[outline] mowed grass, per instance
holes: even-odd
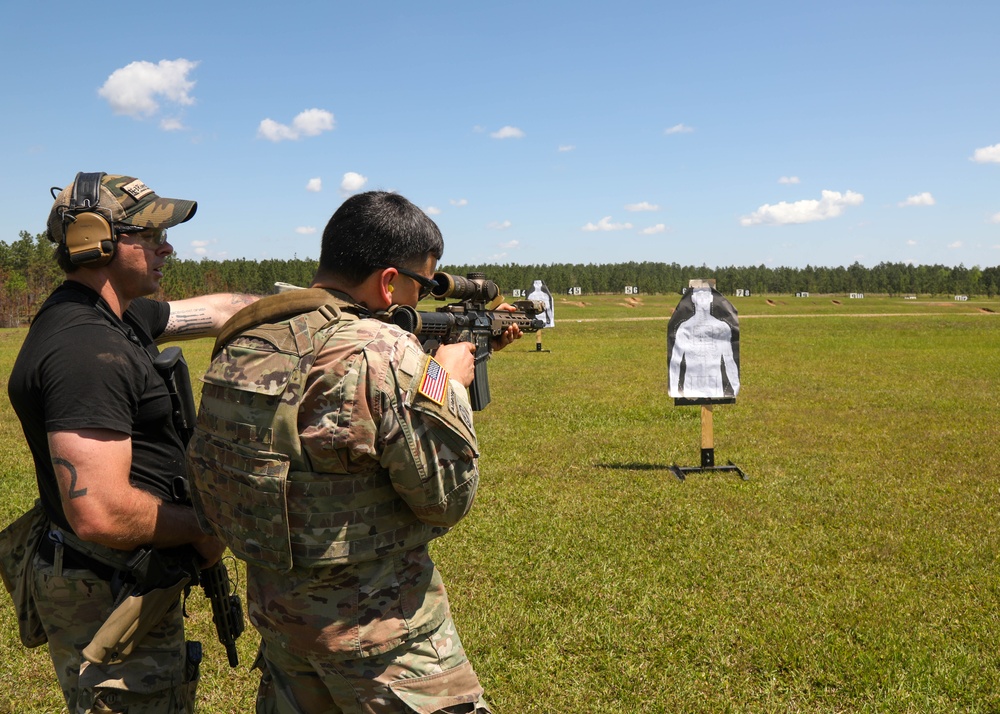
[[[556,328],[542,332],[543,353],[530,335],[490,360],[492,404],[476,417],[482,454],[480,495],[469,518],[433,545],[465,646],[498,712],[1000,712],[1000,582],[998,578],[1000,484],[994,451],[998,441],[1000,320],[998,302],[774,297],[732,298],[741,315],[742,390],[737,404],[714,407],[716,462],[733,461],[749,475],[747,482],[730,473],[692,473],[681,483],[667,467],[700,463],[700,408],[675,406],[666,394],[665,325],[678,296],[556,298]],[[250,670],[257,639],[251,628],[239,642],[241,666],[231,671],[214,636],[204,598],[197,592],[190,599],[191,635],[207,646],[200,695],[204,712],[252,711],[257,678]],[[0,711],[60,711],[61,700],[44,648],[28,652],[18,644],[11,604],[0,603]],[[8,522],[35,498],[31,460],[6,400],[0,399],[0,518]],[[6,379],[24,331],[0,329],[0,380]],[[185,344],[185,353],[196,374],[207,364],[210,340]]]

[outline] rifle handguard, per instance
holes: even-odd
[[[244,631],[245,625],[241,600],[238,595],[231,594],[228,572],[221,561],[210,567],[201,571],[200,576],[203,589],[211,604],[213,620],[220,643],[225,647],[229,664],[234,669],[239,663],[235,642]]]

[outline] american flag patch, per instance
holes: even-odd
[[[443,403],[449,380],[449,373],[438,363],[432,358],[430,358],[425,369],[418,392],[440,405]]]

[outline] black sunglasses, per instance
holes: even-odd
[[[418,295],[418,300],[422,300],[429,296],[438,286],[438,282],[432,279],[427,278],[415,272],[406,269],[391,265],[381,265],[377,268],[393,268],[399,273],[411,278],[421,286]]]

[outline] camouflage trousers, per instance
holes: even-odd
[[[32,587],[38,612],[48,638],[49,651],[70,714],[106,713],[137,714],[193,714],[200,656],[199,648],[185,644],[182,609],[178,602],[120,664],[96,665],[83,659],[82,652],[112,611],[114,600],[109,583],[88,570],[74,569],[57,569],[40,555],[35,555]]]
[[[492,711],[483,697],[483,690],[467,657],[451,618],[447,617],[436,630],[413,639],[382,655],[347,661],[324,655],[295,656],[275,645],[269,647],[262,641],[256,666],[262,671],[256,710],[257,714],[444,714],[488,714]]]

